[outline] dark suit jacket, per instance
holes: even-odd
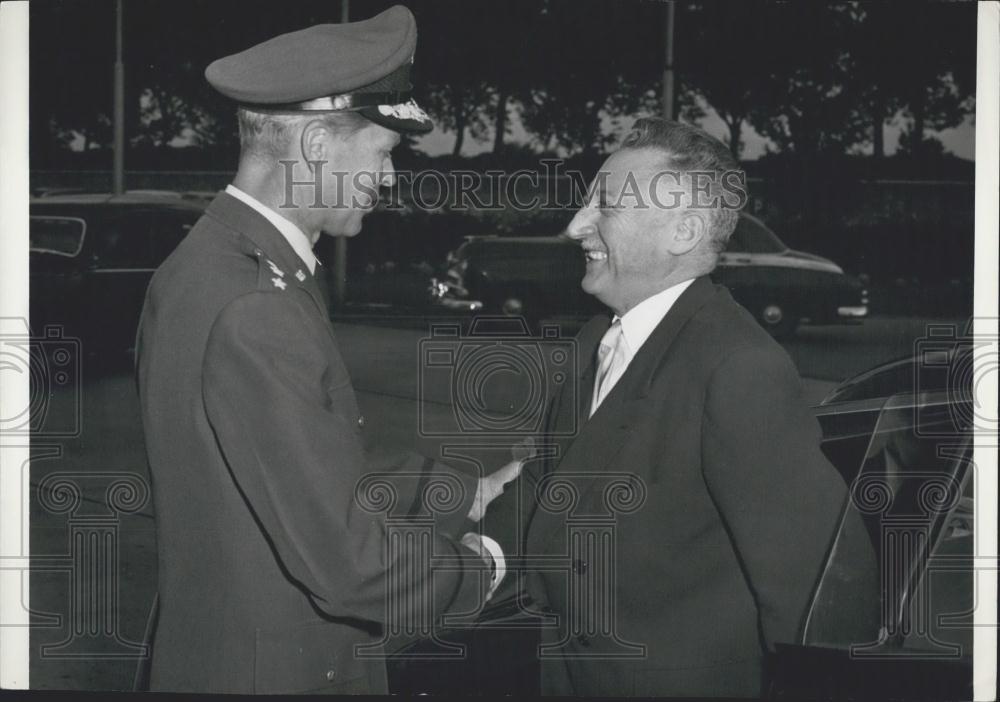
[[[843,480],[821,453],[819,425],[803,401],[799,377],[789,357],[725,290],[700,277],[684,292],[640,350],[593,417],[588,420],[597,345],[609,324],[607,317],[594,318],[577,335],[581,371],[575,404],[567,392],[554,398],[549,429],[579,425],[578,434],[558,443],[559,459],[529,463],[520,479],[491,508],[491,512],[519,506],[519,530],[496,533],[506,553],[525,553],[526,589],[550,621],[543,630],[542,691],[550,694],[692,696],[756,696],[762,693],[762,659],[775,642],[795,642],[847,496]]]
[[[379,644],[388,601],[428,587],[437,613],[476,610],[488,583],[483,573],[460,569],[435,574],[432,585],[422,559],[387,551],[385,516],[360,509],[354,490],[366,471],[362,417],[322,297],[312,276],[281,234],[256,211],[223,193],[154,276],[147,295],[139,332],[137,374],[156,513],[160,607],[151,672],[151,689],[257,693],[316,691],[385,692],[384,662],[355,656],[355,644]],[[461,503],[440,519],[432,549],[482,567],[478,558],[451,538],[462,524],[476,490],[471,478],[459,478]],[[446,471],[428,460],[415,458],[402,465],[416,472],[394,487],[399,510],[419,509],[418,492]]]

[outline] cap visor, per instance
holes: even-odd
[[[385,115],[385,110],[380,110],[380,107],[366,107],[357,111],[370,120],[384,127],[401,133],[422,134],[429,132],[434,128],[433,122],[428,118],[422,120],[398,117],[391,113]]]

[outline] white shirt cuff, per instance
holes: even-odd
[[[502,549],[496,541],[489,537],[481,534],[480,538],[483,546],[490,554],[494,561],[495,567],[489,593],[491,596],[499,586],[506,574],[506,565],[504,555]]]

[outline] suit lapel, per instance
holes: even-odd
[[[655,376],[669,358],[672,346],[678,334],[699,309],[705,305],[717,291],[716,287],[706,275],[698,278],[684,291],[657,326],[630,363],[626,372],[602,403],[595,415],[594,419],[601,415],[606,405],[610,414],[620,401],[643,398],[648,394]]]
[[[716,288],[706,276],[695,280],[678,299],[634,357],[624,374],[591,418],[587,419],[592,396],[595,361],[592,357],[581,375],[578,408],[579,431],[575,439],[566,445],[554,472],[566,474],[597,473],[607,469],[621,449],[632,429],[648,410],[648,394],[654,379],[669,357],[672,345],[683,327],[716,292]],[[538,515],[539,519],[534,520],[532,528],[555,531],[564,521]],[[596,347],[608,325],[609,319],[600,327],[595,324],[596,341],[588,336],[586,350],[596,357]],[[582,493],[594,487],[598,481],[586,480],[580,486]],[[584,352],[584,339],[581,331],[579,351]]]
[[[601,340],[611,324],[611,318],[603,315],[596,318],[583,329],[578,337],[577,346],[578,350],[585,362],[580,364],[581,368],[577,386],[576,425],[578,432],[589,419],[590,409],[592,402],[593,390],[597,368],[597,350]]]
[[[548,473],[555,469],[556,465],[579,435],[581,428],[588,418],[595,372],[595,361],[597,345],[610,324],[610,318],[603,314],[591,319],[579,332],[574,340],[578,360],[574,392],[561,391],[553,398],[546,416],[545,434],[559,446],[558,455],[545,462],[544,472]]]

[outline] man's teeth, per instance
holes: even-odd
[[[589,250],[585,252],[585,256],[588,261],[601,261],[607,259],[607,253],[603,251]]]

